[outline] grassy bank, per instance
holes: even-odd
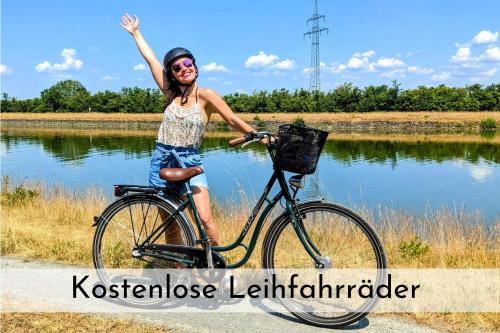
[[[385,134],[355,133],[330,133],[327,140],[374,141],[413,142],[440,142],[473,143],[485,143],[500,144],[500,134],[485,135],[468,133],[456,134],[439,133],[435,134],[417,134],[413,133]],[[2,126],[2,132],[4,133],[24,135],[29,134],[51,137],[55,135],[62,136],[104,137],[144,137],[157,138],[157,130],[108,129],[92,128],[44,128],[18,127]],[[205,138],[220,138],[228,140],[241,136],[241,133],[230,131],[210,131],[205,133]]]
[[[5,183],[2,189],[1,231],[0,254],[61,262],[75,265],[92,266],[91,247],[94,230],[91,226],[94,215],[99,214],[109,202],[99,189],[91,189],[80,193],[57,187],[47,190],[40,186],[27,186],[14,188]],[[498,268],[500,263],[500,220],[496,220],[491,227],[486,228],[479,213],[468,213],[445,208],[428,210],[424,216],[414,216],[403,211],[390,208],[371,209],[364,207],[352,207],[375,227],[385,246],[390,266],[396,268]],[[423,323],[453,331],[480,328],[491,330],[500,329],[500,319],[497,314],[453,313],[449,314],[410,314],[409,317]],[[242,205],[227,206],[223,211],[220,205],[214,204],[215,220],[220,227],[222,239],[227,242],[236,238],[249,212],[250,203],[245,201]],[[260,252],[257,249],[247,267],[260,267]],[[233,251],[227,260],[233,262],[242,256],[242,251]],[[375,224],[375,216],[379,222]]]
[[[356,132],[360,133],[375,132],[401,133],[416,132],[434,133],[439,132],[479,132],[481,119],[494,118],[496,123],[500,123],[500,112],[370,112],[368,113],[245,113],[238,114],[242,119],[258,128],[267,128],[273,130],[282,124],[291,123],[299,119],[304,120],[308,125],[330,131],[343,132]],[[153,114],[103,113],[1,113],[2,126],[33,127],[63,127],[98,128],[149,129],[157,130],[163,114],[157,113]],[[215,114],[211,118],[208,126],[209,130],[227,129],[227,126],[219,115]]]
[[[500,112],[368,112],[366,113],[239,113],[238,116],[246,121],[252,121],[257,117],[264,121],[291,122],[297,118],[302,118],[307,122],[316,123],[334,121],[351,121],[355,122],[364,121],[377,121],[398,122],[402,121],[425,122],[452,123],[479,123],[480,120],[488,117],[493,118],[500,123]],[[17,113],[1,113],[1,120],[18,120],[83,121],[162,121],[162,114],[158,113],[133,114],[127,113]],[[223,120],[220,116],[216,114],[212,116],[211,121],[217,122]]]
[[[102,191],[94,188],[81,192],[71,191],[61,187],[47,189],[40,185],[25,185],[14,187],[8,184],[8,179],[4,178],[2,187],[1,236],[1,254],[12,254],[31,258],[52,260],[92,267],[91,246],[94,230],[91,226],[95,215],[100,213],[109,203]],[[437,209],[428,208],[423,216],[414,216],[404,211],[387,207],[379,207],[375,209],[364,207],[351,207],[371,223],[383,240],[391,267],[406,268],[494,268],[500,266],[500,219],[495,220],[490,227],[486,227],[480,213],[469,213],[444,207]],[[244,204],[213,205],[214,217],[221,229],[222,237],[226,242],[237,237],[245,222],[253,203],[244,198]],[[256,253],[247,266],[260,268],[260,254]],[[236,253],[228,259],[233,260],[240,256]]]

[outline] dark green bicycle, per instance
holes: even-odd
[[[298,190],[303,187],[304,175],[313,173],[327,136],[326,132],[301,126],[283,125],[276,136],[268,132],[253,133],[231,141],[230,145],[255,142],[267,139],[266,146],[273,163],[274,171],[237,239],[231,244],[224,246],[212,246],[198,215],[189,186],[189,179],[203,170],[197,167],[181,169],[162,169],[160,174],[162,178],[182,184],[188,191],[184,200],[175,194],[166,192],[161,188],[144,186],[120,185],[115,186],[116,200],[94,219],[96,228],[93,244],[93,259],[101,282],[111,284],[114,277],[107,272],[111,269],[132,269],[136,272],[149,272],[149,268],[239,268],[247,263],[254,250],[266,219],[279,202],[284,203],[284,210],[269,226],[262,245],[262,268],[273,270],[282,269],[371,269],[375,272],[372,282],[380,284],[385,278],[386,260],[381,242],[372,228],[359,215],[344,207],[318,199],[300,201],[296,197]],[[354,307],[347,307],[333,313],[322,310],[324,303],[307,302],[281,299],[286,308],[296,316],[310,324],[325,327],[341,327],[360,320],[368,313],[377,300],[370,297]],[[245,254],[239,261],[228,264],[221,254],[241,246],[245,249]],[[268,197],[273,186],[277,181],[280,191],[273,197]],[[248,245],[243,242],[256,220],[256,224]],[[189,207],[192,211],[193,222],[184,211]],[[284,171],[296,173],[286,181]],[[136,279],[145,279],[143,275]]]

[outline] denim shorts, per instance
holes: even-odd
[[[196,148],[190,147],[180,147],[167,145],[157,142],[156,144],[156,148],[153,153],[150,166],[149,179],[150,186],[160,187],[176,191],[180,194],[185,194],[186,192],[185,186],[180,183],[170,183],[160,178],[159,173],[161,168],[173,168],[199,166],[203,169],[202,160]],[[209,188],[205,172],[190,178],[189,182],[191,187],[202,187]]]

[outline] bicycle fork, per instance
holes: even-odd
[[[331,258],[326,256],[322,256],[320,251],[313,242],[307,232],[302,220],[306,215],[302,216],[294,200],[288,201],[287,199],[286,204],[287,210],[291,218],[294,229],[298,236],[306,251],[311,257],[314,261],[317,268],[331,268]]]

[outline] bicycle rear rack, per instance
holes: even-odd
[[[117,197],[123,196],[125,194],[129,192],[143,193],[148,194],[156,194],[163,190],[162,189],[162,188],[150,186],[132,185],[114,185],[114,195]]]

